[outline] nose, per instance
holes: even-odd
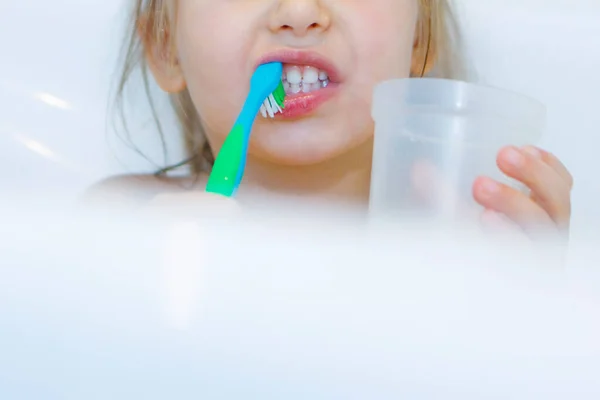
[[[279,0],[279,4],[272,14],[270,21],[270,28],[273,33],[286,32],[291,32],[294,36],[303,37],[322,33],[328,29],[331,21],[331,17],[328,11],[321,3],[322,0]]]

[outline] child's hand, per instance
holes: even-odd
[[[479,178],[474,184],[473,193],[476,201],[487,209],[503,214],[518,226],[532,239],[549,236],[559,238],[568,235],[571,213],[571,203],[570,196],[573,184],[573,179],[567,168],[553,155],[536,147],[529,146],[522,148],[508,147],[501,150],[497,159],[498,166],[505,174],[521,182],[531,190],[530,196],[524,193],[486,177]]]

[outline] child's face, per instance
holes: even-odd
[[[381,80],[409,76],[418,12],[418,0],[177,0],[175,41],[180,70],[179,78],[185,81],[204,124],[211,145],[218,150],[239,112],[247,94],[250,78],[256,66],[263,61],[281,61],[289,72],[288,81],[298,82],[302,73],[302,84],[288,84],[287,114],[270,121],[258,116],[254,129],[250,149],[252,156],[280,164],[295,165],[314,164],[334,158],[368,141],[374,133],[370,113],[372,89]]]

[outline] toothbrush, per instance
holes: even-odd
[[[285,91],[282,80],[283,68],[282,63],[275,62],[260,65],[253,74],[250,84],[250,91],[243,107],[233,127],[227,137],[215,161],[206,186],[206,192],[218,194],[231,198],[236,192],[243,177],[251,131],[255,120],[259,112],[265,117],[274,118],[275,114],[282,112],[284,107]]]

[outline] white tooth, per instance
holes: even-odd
[[[322,88],[326,88],[328,86],[329,82],[330,81],[326,80],[321,82],[321,86]]]
[[[290,91],[291,85],[289,82],[284,82],[284,88],[287,94]]]
[[[311,85],[311,91],[316,91],[320,89],[321,87],[321,83],[314,83],[312,84]]]
[[[319,79],[319,71],[318,69],[313,67],[308,66],[304,68],[303,78],[303,82],[305,83],[314,84],[312,83],[317,83]]]
[[[319,80],[322,81],[328,80],[328,74],[324,71],[320,71],[319,74]]]
[[[290,89],[290,91],[292,94],[296,94],[300,93],[301,89],[300,85],[298,84],[291,84]]]
[[[312,85],[313,84],[309,84],[305,82],[302,85],[302,92],[305,93],[309,93],[311,91]]]
[[[287,69],[287,80],[290,84],[295,85],[300,84],[302,81],[302,72],[300,68],[296,66],[292,66]]]

